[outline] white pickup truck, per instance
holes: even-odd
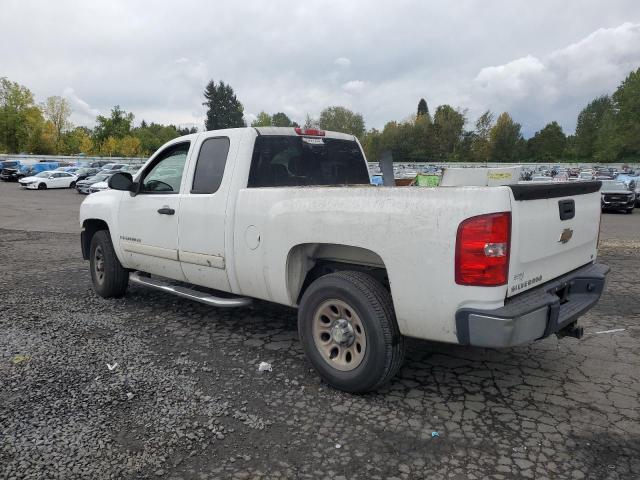
[[[492,187],[372,187],[365,158],[356,137],[322,130],[268,127],[211,131],[176,138],[159,149],[134,176],[117,172],[109,181],[110,189],[87,197],[80,209],[82,253],[89,262],[95,292],[104,297],[122,297],[130,281],[218,307],[244,307],[254,298],[297,307],[299,336],[310,361],[329,385],[351,392],[365,392],[376,388],[391,378],[403,363],[405,337],[488,347],[509,347],[556,335],[582,336],[575,320],[597,302],[603,290],[608,267],[596,262],[600,215],[600,182],[537,183]]]

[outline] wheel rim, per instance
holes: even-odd
[[[366,351],[366,333],[360,317],[352,307],[344,301],[336,299],[329,299],[320,304],[316,310],[313,319],[313,339],[317,350],[325,361],[332,367],[341,371],[350,371],[358,367],[364,358]]]
[[[104,256],[103,251],[101,246],[97,246],[94,253],[94,270],[96,279],[98,283],[102,283],[104,279],[105,272],[104,265]]]

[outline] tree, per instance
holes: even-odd
[[[112,156],[117,155],[118,151],[118,140],[114,137],[110,136],[101,143],[99,153],[103,156]]]
[[[471,139],[470,152],[473,161],[477,161],[485,163],[489,161],[491,153],[491,143],[490,138],[491,130],[493,127],[494,116],[491,111],[487,110],[476,120],[475,127],[475,134]]]
[[[522,150],[524,141],[521,134],[521,128],[520,124],[515,122],[507,112],[503,112],[498,118],[495,125],[492,127],[490,135],[491,149],[491,160],[495,162],[512,162],[520,160],[519,154]]]
[[[610,96],[602,96],[595,99],[586,106],[578,115],[575,136],[576,152],[579,158],[591,160],[594,156],[595,150],[595,144],[602,121],[604,116],[612,113],[613,107]]]
[[[71,128],[72,126],[70,119],[72,112],[71,106],[67,100],[59,96],[52,96],[47,98],[41,108],[43,112],[45,119],[52,123],[54,130],[54,138],[53,140],[56,152],[59,151],[61,144],[63,132]]]
[[[271,120],[273,126],[280,127],[300,127],[297,123],[292,121],[284,112],[279,112],[272,115]]]
[[[454,154],[460,142],[462,136],[464,124],[467,122],[464,114],[457,111],[449,105],[442,105],[437,107],[433,121],[434,131],[436,143],[436,154],[438,159],[443,160],[449,160]]]
[[[261,127],[272,126],[272,117],[267,113],[263,111],[262,111],[257,115],[256,119],[251,124],[252,127]]]
[[[165,143],[181,135],[189,133],[195,133],[188,129],[187,133],[179,131],[174,125],[163,125],[155,123],[148,123],[143,120],[139,127],[133,129],[131,134],[139,140],[140,144],[139,152],[135,155],[142,154],[149,155],[154,152]]]
[[[417,117],[425,116],[431,120],[427,103],[425,99],[421,98],[418,104],[417,111]]]
[[[244,127],[246,124],[243,118],[243,106],[237,98],[231,86],[222,81],[217,85],[212,79],[207,85],[204,94],[206,101],[202,104],[207,107],[205,126],[206,130],[212,130],[229,128]]]
[[[134,115],[121,109],[119,105],[115,105],[111,111],[110,117],[105,117],[99,114],[96,119],[97,124],[94,130],[94,138],[96,143],[100,143],[111,137],[117,139],[122,138],[130,134],[134,118]]]
[[[561,127],[557,122],[554,121],[549,123],[541,130],[535,133],[533,137],[528,140],[528,148],[530,157],[535,161],[558,161],[563,155],[566,145],[566,137]]]
[[[34,136],[42,133],[44,120],[40,110],[35,106],[32,92],[25,87],[15,82],[10,81],[4,77],[0,77],[0,148],[12,153],[22,152],[28,148],[28,144],[34,144]]]
[[[318,126],[323,129],[328,130],[351,134],[359,138],[363,138],[365,133],[365,125],[364,120],[361,114],[355,113],[344,107],[340,106],[332,106],[324,109],[320,114],[318,121]]]
[[[62,137],[61,147],[59,152],[68,155],[74,155],[80,153],[88,154],[92,152],[93,148],[93,142],[91,141],[90,132],[86,127],[77,127],[72,130],[65,132]]]
[[[636,157],[640,157],[640,67],[637,70],[630,73],[614,93],[612,97],[615,112],[616,136],[622,151],[620,153],[624,156],[632,155]]]
[[[118,145],[117,149],[122,156],[129,157],[134,157],[140,155],[141,151],[141,144],[140,140],[136,137],[130,135],[122,138],[118,140]]]

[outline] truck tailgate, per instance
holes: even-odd
[[[510,186],[512,194],[512,229],[508,287],[507,297],[516,295],[594,261],[596,256],[600,219],[600,191],[601,181],[585,182],[577,182],[538,184],[520,184]]]

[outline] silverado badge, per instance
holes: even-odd
[[[571,239],[573,234],[573,230],[570,228],[565,228],[561,234],[559,239],[559,243],[561,243],[565,244]]]

